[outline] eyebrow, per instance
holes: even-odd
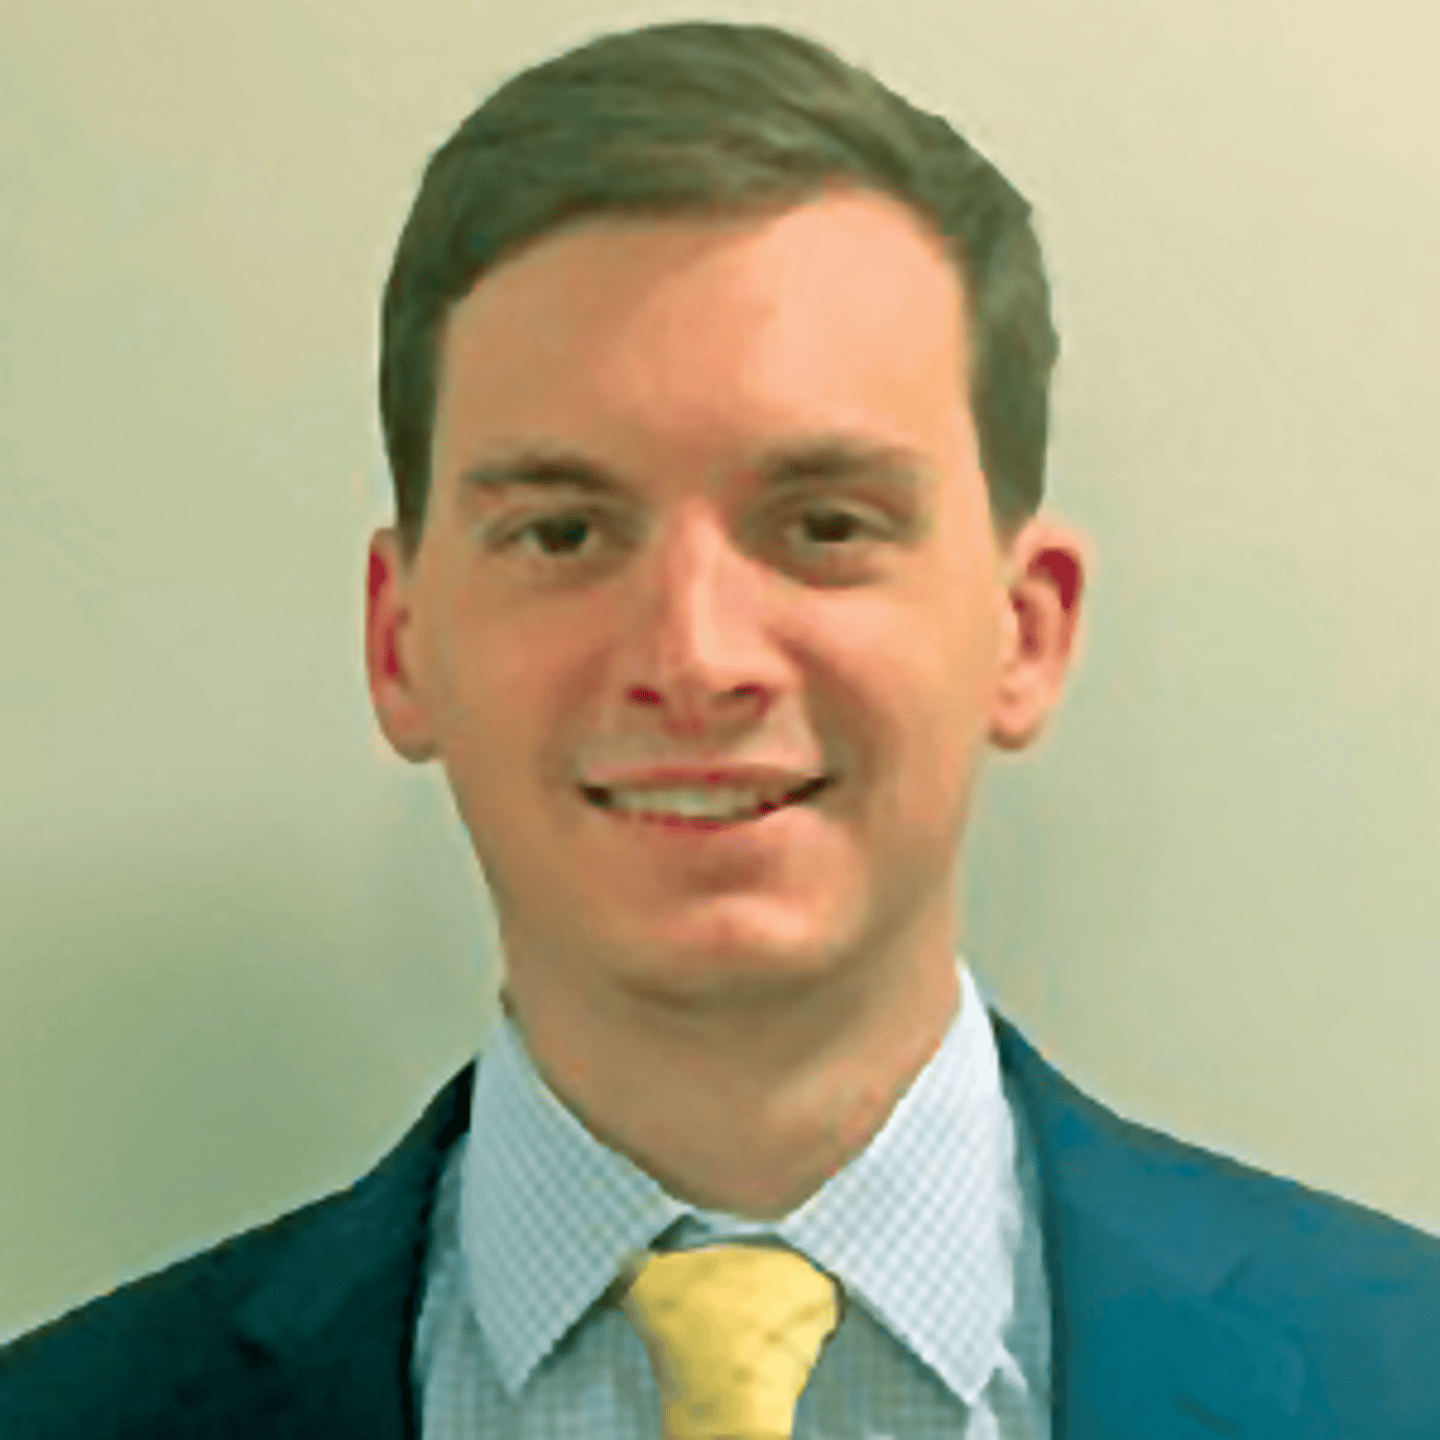
[[[743,468],[759,472],[763,489],[776,492],[817,483],[840,484],[862,480],[878,481],[901,491],[917,492],[933,470],[933,462],[919,449],[841,434],[828,433],[798,438],[768,449]],[[517,489],[540,488],[574,489],[592,494],[630,497],[634,492],[619,475],[576,451],[542,444],[528,444],[467,466],[459,477],[465,493],[503,494]]]

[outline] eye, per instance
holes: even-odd
[[[832,542],[846,537],[835,534],[837,530],[852,530],[856,527],[864,527],[867,523],[864,518],[850,511],[827,507],[807,509],[803,514],[810,532],[819,536],[825,548],[832,548]],[[813,522],[816,517],[823,517],[817,526]]]
[[[496,550],[512,549],[533,535],[541,560],[563,560],[583,558],[578,552],[583,547],[589,533],[605,516],[595,511],[576,510],[556,512],[534,517],[498,535],[491,543]],[[842,550],[854,550],[854,545],[847,543],[857,529],[874,531],[875,525],[865,516],[849,510],[832,507],[811,507],[794,513],[794,518],[785,528],[787,532],[799,526],[804,528],[807,538],[800,542],[813,553],[819,551],[821,561],[840,559]]]
[[[497,548],[508,548],[524,537],[533,533],[538,538],[544,558],[557,558],[554,547],[563,548],[583,540],[583,527],[593,526],[599,517],[591,512],[562,512],[535,518],[509,532],[497,542]]]

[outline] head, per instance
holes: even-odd
[[[398,515],[371,543],[367,654],[376,713],[391,744],[410,761],[441,760],[494,897],[514,996],[640,994],[717,1005],[815,983],[877,955],[922,950],[952,964],[954,877],[981,749],[1029,744],[1058,700],[1075,636],[1082,574],[1078,542],[1041,518],[1049,380],[1056,353],[1045,278],[1026,203],[956,132],[817,45],[775,28],[690,22],[608,36],[521,75],[497,91],[430,160],[383,299],[381,405]],[[744,845],[664,847],[591,804],[581,789],[614,763],[771,764],[835,779],[815,801],[764,821]],[[493,485],[540,458],[528,485]]]

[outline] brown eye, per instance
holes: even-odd
[[[851,511],[826,507],[805,510],[796,523],[804,530],[803,548],[819,553],[822,560],[842,559],[857,548],[855,541],[856,531],[868,531],[873,534],[876,527],[864,516]]]
[[[594,524],[593,519],[580,515],[549,518],[535,522],[527,528],[535,533],[542,548],[547,554],[554,553],[550,545],[567,552],[572,544],[583,543],[583,532]]]
[[[494,542],[495,548],[503,550],[513,548],[526,537],[535,535],[541,558],[565,559],[576,553],[574,548],[583,545],[588,530],[596,524],[597,517],[586,512],[559,512],[534,518],[504,533]]]
[[[521,549],[534,561],[562,564],[594,557],[595,545],[585,547],[591,531],[605,519],[599,512],[582,510],[553,512],[534,516],[502,532],[489,543],[497,551]],[[875,534],[876,526],[868,517],[849,510],[832,507],[811,507],[798,513],[784,528],[787,532],[802,531],[799,548],[821,563],[838,562],[852,557],[865,533]]]
[[[846,511],[834,510],[807,511],[807,525],[814,539],[827,543],[834,542],[848,537],[848,533],[862,524],[860,518]],[[814,524],[816,517],[820,517],[819,524]]]

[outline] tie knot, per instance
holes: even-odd
[[[665,1440],[787,1440],[792,1435],[795,1406],[824,1343],[840,1322],[840,1296],[835,1282],[798,1253],[773,1247],[726,1244],[648,1257],[620,1303],[644,1341],[661,1394]]]

